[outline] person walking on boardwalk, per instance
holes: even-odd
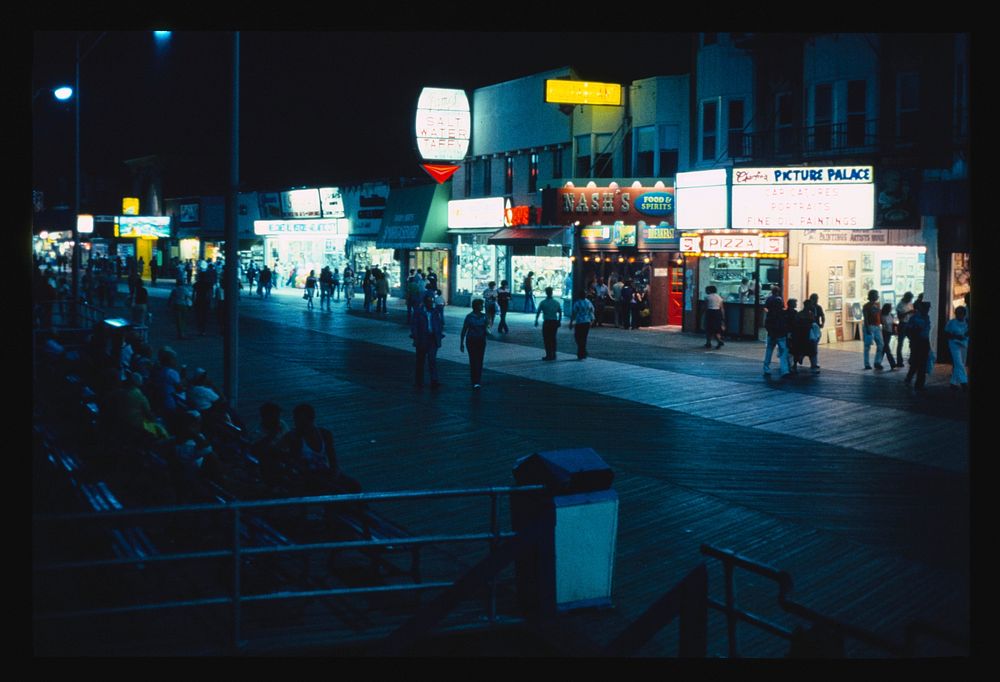
[[[819,328],[816,322],[815,308],[811,299],[806,300],[802,310],[796,313],[794,310],[797,303],[793,298],[788,301],[788,311],[790,322],[790,330],[788,344],[789,352],[794,363],[793,368],[793,373],[797,373],[797,368],[803,361],[804,357],[809,357],[811,372],[819,372],[817,358],[817,342],[819,338]]]
[[[265,297],[269,297],[272,289],[274,276],[272,271],[266,264],[259,275],[258,295]]]
[[[781,297],[781,288],[775,285],[771,289],[771,294],[765,302],[765,328],[767,332],[766,348],[763,364],[763,371],[764,375],[770,375],[771,362],[775,348],[777,348],[780,368],[780,376],[785,376],[790,373],[787,343],[787,320],[784,310],[784,303]]]
[[[948,341],[948,347],[952,360],[953,368],[950,383],[950,388],[956,390],[960,388],[964,390],[968,390],[968,379],[966,371],[966,366],[969,337],[969,328],[967,320],[967,307],[960,306],[955,309],[955,317],[947,323],[944,329],[945,335]]]
[[[308,310],[314,310],[314,305],[313,301],[315,296],[317,281],[314,270],[310,270],[309,274],[305,280],[303,297],[306,301]]]
[[[873,289],[868,292],[868,301],[863,307],[864,351],[864,370],[871,370],[872,366],[869,361],[871,345],[874,345],[876,349],[874,363],[874,369],[879,370],[884,369],[881,363],[884,353],[881,319],[881,309],[878,303],[879,292]]]
[[[577,348],[577,356],[580,361],[588,357],[587,350],[587,340],[590,329],[595,319],[595,309],[591,301],[586,297],[581,294],[579,298],[575,301],[572,307],[569,328],[574,331],[574,335]]]
[[[203,271],[197,276],[193,290],[194,296],[193,300],[196,319],[199,335],[204,336],[207,334],[208,321],[210,314],[214,287],[209,277]]]
[[[594,289],[594,298],[593,302],[595,309],[595,319],[592,326],[602,326],[605,305],[610,295],[609,289],[603,278],[598,277]]]
[[[354,295],[355,279],[355,273],[352,267],[349,264],[345,266],[343,274],[344,297],[346,304],[346,308],[350,311],[352,300]]]
[[[724,305],[722,297],[717,292],[717,288],[713,285],[706,286],[706,299],[705,325],[706,341],[703,348],[709,349],[712,347],[711,342],[715,338],[717,345],[714,347],[719,350],[724,344],[722,336],[725,329],[724,320]]]
[[[320,289],[320,296],[321,310],[331,311],[331,305],[333,282],[333,278],[329,266],[324,266],[321,271],[319,279]]]
[[[931,349],[929,340],[931,325],[929,314],[931,303],[924,301],[915,304],[916,311],[908,324],[911,351],[909,358],[909,370],[904,380],[908,385],[916,376],[915,389],[919,391],[925,390],[926,376]]]
[[[533,290],[533,282],[534,272],[530,270],[523,281],[522,288],[524,292],[524,313],[536,312]]]
[[[178,279],[168,298],[167,306],[174,318],[178,339],[184,339],[185,323],[189,311],[191,307],[191,296],[184,279]]]
[[[497,305],[499,310],[500,316],[499,322],[497,327],[498,333],[505,334],[509,334],[509,329],[506,319],[512,297],[508,282],[507,280],[502,280],[497,295]]]
[[[487,331],[491,333],[493,328],[496,315],[499,292],[496,288],[496,282],[491,280],[488,284],[487,289],[483,291],[484,310],[487,317]]]
[[[894,357],[891,351],[891,342],[893,334],[897,333],[898,327],[891,303],[884,303],[880,312],[881,318],[882,334],[884,353],[890,365],[890,370],[894,370],[902,364],[902,359],[898,357]]]
[[[332,288],[331,292],[333,301],[340,301],[341,285],[341,277],[339,268],[334,268],[332,275]]]
[[[387,299],[390,289],[388,276],[381,269],[377,268],[373,271],[374,277],[374,290],[376,301],[376,313],[387,314]]]
[[[440,384],[436,362],[436,357],[444,335],[443,328],[444,324],[443,313],[435,306],[433,293],[428,291],[423,298],[422,307],[414,313],[411,323],[411,336],[416,352],[415,386],[423,387],[424,370],[425,364],[429,371],[432,387],[436,387]]]
[[[474,390],[481,387],[485,351],[486,347],[488,319],[483,311],[484,305],[483,299],[476,298],[472,302],[472,312],[466,316],[460,335],[460,351],[465,353],[465,347],[468,346],[471,382]]]
[[[546,355],[541,359],[547,361],[555,361],[557,344],[556,337],[557,329],[561,325],[562,311],[562,303],[553,298],[553,287],[545,287],[546,298],[538,306],[536,313],[535,324],[537,328],[539,316],[543,316],[543,325],[542,332]]]
[[[913,293],[908,291],[904,293],[896,308],[897,338],[896,352],[895,356],[899,364],[903,365],[903,342],[908,339],[908,324],[915,312],[913,301],[914,297]]]
[[[631,329],[630,317],[635,290],[631,279],[627,279],[620,290],[619,297],[620,318],[623,329]]]

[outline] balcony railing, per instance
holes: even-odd
[[[879,137],[878,119],[864,120],[859,119],[842,123],[811,126],[791,126],[750,133],[730,133],[729,158],[741,159],[823,156],[833,154],[844,154],[874,152],[885,140]]]

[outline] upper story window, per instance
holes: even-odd
[[[529,157],[528,188],[528,193],[533,193],[537,191],[538,187],[538,169],[539,157],[537,153],[532,152]]]
[[[718,119],[718,105],[716,101],[707,101],[702,103],[701,128],[701,159],[704,161],[714,161],[717,153]]]
[[[552,178],[560,178],[564,177],[563,164],[563,147],[556,147],[553,151],[553,167]]]
[[[846,142],[849,147],[862,146],[866,144],[866,135],[867,109],[866,82],[862,80],[855,80],[847,82],[847,115]]]
[[[473,166],[473,162],[470,160],[465,162],[464,167],[464,196],[469,198],[472,194]]]
[[[507,156],[505,160],[505,186],[504,192],[507,196],[513,194],[513,174],[514,160],[512,156]]]
[[[912,142],[916,139],[917,127],[919,112],[919,79],[917,73],[900,73],[897,79],[897,135],[900,140]]]
[[[661,125],[659,131],[660,135],[659,148],[659,165],[655,173],[656,177],[675,177],[678,170],[680,129],[678,125]]]
[[[828,150],[832,147],[833,101],[833,89],[832,84],[817,84],[814,89],[812,150]]]
[[[775,138],[776,151],[780,153],[787,153],[792,151],[794,146],[794,126],[793,101],[791,92],[782,92],[775,95]]]
[[[591,176],[591,135],[576,136],[576,152],[575,177],[583,178]]]
[[[748,156],[744,148],[744,129],[745,125],[744,116],[744,101],[740,99],[729,100],[728,107],[728,156],[731,158],[738,158]]]
[[[634,152],[634,175],[640,177],[653,177],[655,173],[655,159],[657,148],[656,130],[654,126],[636,127],[633,136]]]
[[[612,152],[610,145],[612,138],[612,134],[596,134],[593,158],[592,176],[596,178],[609,178],[613,177],[613,161]]]

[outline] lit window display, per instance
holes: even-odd
[[[356,272],[363,273],[365,269],[377,266],[387,275],[391,288],[400,288],[400,270],[399,263],[394,258],[394,249],[380,249],[375,247],[373,242],[355,242],[352,251],[352,264]],[[343,263],[339,267],[343,270]]]
[[[570,296],[568,286],[572,271],[572,263],[568,257],[560,256],[516,256],[512,258],[513,281],[511,285],[514,293],[521,293],[521,286],[529,271],[534,272],[533,284],[534,294],[537,302],[544,295],[544,288],[551,286],[555,297]]]
[[[489,235],[467,235],[458,237],[457,249],[458,261],[456,289],[457,293],[479,294],[486,289],[490,281],[499,282],[502,277],[497,276],[497,247],[486,243]]]
[[[344,248],[344,239],[321,238],[301,239],[284,237],[280,238],[267,238],[264,250],[268,257],[267,262],[273,269],[275,260],[279,263],[279,268],[282,276],[287,277],[294,267],[296,275],[295,286],[303,286],[310,270],[314,270],[318,276],[324,266],[343,269],[346,262],[346,256]]]

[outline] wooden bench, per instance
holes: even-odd
[[[392,543],[362,549],[372,561],[377,570],[383,568],[396,575],[410,575],[415,583],[421,583],[420,568],[420,560],[421,544],[410,544],[405,541],[413,536],[410,532],[366,507],[353,505],[341,507],[334,515],[334,522],[344,534],[357,539]],[[407,549],[411,554],[410,569],[406,572],[385,557],[385,553]]]

